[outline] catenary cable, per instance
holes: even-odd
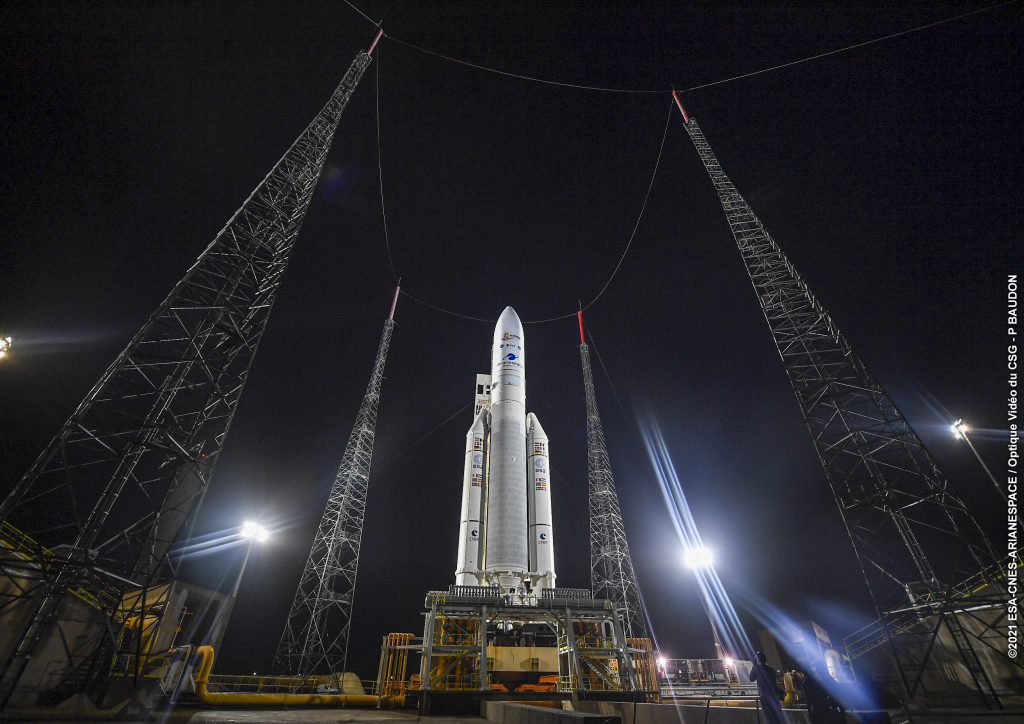
[[[489,319],[462,314],[433,304],[419,298],[402,289],[400,293],[412,300],[424,306],[452,316],[478,322],[495,323],[496,319]]]
[[[1009,0],[1005,2],[974,10],[919,26],[841,48],[825,52],[739,75],[683,89],[681,92],[690,92],[715,86],[789,67],[870,45],[958,20],[963,18],[997,9],[1014,3],[1019,0]]]
[[[609,277],[594,298],[581,308],[586,310],[593,306],[608,288],[617,274],[634,240],[648,203],[660,164],[674,107],[670,102],[655,164],[649,182],[642,205],[626,245]],[[410,294],[403,289],[402,293],[414,301],[440,312],[464,319],[483,322],[494,323],[495,319],[485,319],[447,309],[431,303]],[[540,324],[576,317],[576,310],[567,313],[546,318],[525,321],[524,324]]]
[[[410,443],[404,446],[403,450],[397,453],[387,460],[377,466],[376,472],[378,473],[382,470],[385,469],[409,452],[415,447],[446,425],[476,403],[472,401],[467,403],[445,418],[439,423]]]
[[[385,32],[384,36],[390,40],[402,45],[420,52],[452,62],[480,70],[504,76],[542,84],[584,90],[624,94],[665,94],[671,92],[664,90],[616,88],[612,87],[594,86],[557,81],[514,73],[489,67],[452,57],[414,44],[396,37]]]
[[[382,159],[379,102],[379,90],[380,80],[379,76],[380,64],[380,52],[378,47],[377,55],[376,70],[376,93],[375,98],[376,120],[377,150],[379,188],[381,204],[381,210],[386,247],[389,266],[392,274],[393,280],[397,280],[397,276],[393,260],[390,244],[386,213],[384,201],[384,194],[382,172]]]
[[[348,0],[343,0],[348,6],[364,18],[369,22],[375,26],[379,27],[380,23],[375,21],[371,18],[354,4]]]
[[[711,87],[797,65],[934,27],[1012,4],[1018,0],[1007,1],[967,12],[863,42],[853,44],[837,49],[723,79],[685,88],[682,92],[690,92]],[[419,46],[384,32],[384,37],[421,52],[453,62],[500,75],[551,85],[588,90],[624,93],[661,93],[666,91],[615,88],[567,83],[503,71],[463,60]],[[596,296],[581,309],[589,309],[605,292],[615,277],[631,247],[648,202],[663,151],[672,112],[671,104],[655,166],[641,210],[625,248],[612,273]],[[397,278],[390,246],[383,192],[379,109],[379,69],[378,65],[376,112],[379,183],[381,207],[389,265],[393,278]],[[459,313],[434,304],[414,296],[403,290],[404,294],[414,301],[442,313],[469,320],[492,323],[496,321]],[[575,311],[547,318],[527,321],[523,324],[537,324],[557,321],[575,316]],[[381,25],[349,1],[345,0],[346,4],[377,28]]]
[[[924,30],[1003,7],[1018,2],[1018,0],[1007,0],[1003,2],[966,12],[919,26],[792,61],[682,89],[683,92],[690,92],[739,80],[834,55]],[[568,83],[514,73],[467,61],[417,45],[385,32],[383,37],[420,52],[455,63],[503,76],[549,85],[584,90],[625,94],[654,94],[671,92],[663,90],[618,88]],[[344,0],[348,6],[376,27],[381,25],[348,0]]]
[[[651,194],[662,156],[669,126],[673,113],[673,103],[670,101],[668,114],[665,124],[655,164],[640,211],[626,246],[609,278],[598,293],[583,309],[589,309],[603,294],[615,277],[629,251],[638,229]]]

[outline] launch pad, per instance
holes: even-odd
[[[452,585],[448,591],[431,591],[426,594],[423,637],[417,642],[407,633],[403,642],[396,633],[385,638],[381,659],[379,690],[391,692],[392,685],[404,679],[404,672],[388,665],[417,650],[421,655],[420,675],[411,677],[410,695],[417,695],[420,714],[455,713],[477,713],[485,699],[541,702],[592,700],[651,702],[659,700],[655,658],[649,638],[626,638],[622,614],[607,600],[594,598],[588,589],[542,589],[537,596],[505,593],[497,586]]]
[[[426,594],[423,636],[414,642],[412,634],[393,633],[384,638],[377,683],[382,696],[417,695],[420,713],[478,713],[485,699],[502,699],[557,705],[558,701],[591,699],[644,702],[660,700],[653,646],[648,638],[630,637],[639,631],[626,610],[586,589],[556,587],[548,438],[535,414],[526,412],[526,356],[524,327],[513,307],[506,307],[493,328],[490,375],[477,374],[473,422],[466,436],[459,545],[454,584],[446,591],[431,591]],[[409,653],[420,653],[420,673],[406,681]]]

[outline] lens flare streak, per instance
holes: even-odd
[[[689,557],[707,563],[693,567],[705,607],[727,653],[749,660],[753,659],[754,649],[714,568],[710,563],[709,549],[704,543],[689,506],[661,431],[656,422],[641,416],[640,423],[641,436],[683,551],[688,552],[703,552],[698,554],[690,553]]]

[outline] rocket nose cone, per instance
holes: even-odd
[[[522,323],[517,313],[511,306],[507,306],[503,311],[499,317],[497,324],[498,327],[507,329],[514,328],[522,329]]]
[[[502,360],[520,369],[524,362],[524,334],[522,322],[513,308],[509,305],[503,311],[496,323],[494,330],[492,349],[492,368]],[[492,371],[492,375],[498,373]]]

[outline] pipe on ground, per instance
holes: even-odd
[[[400,707],[405,705],[405,695],[382,697],[369,695],[317,694],[289,694],[267,693],[260,694],[211,692],[208,687],[215,656],[213,646],[204,645],[197,648],[196,652],[200,658],[200,664],[193,678],[196,696],[205,704],[216,706],[232,705],[239,706],[311,706],[344,707],[375,707],[379,704],[383,706]]]

